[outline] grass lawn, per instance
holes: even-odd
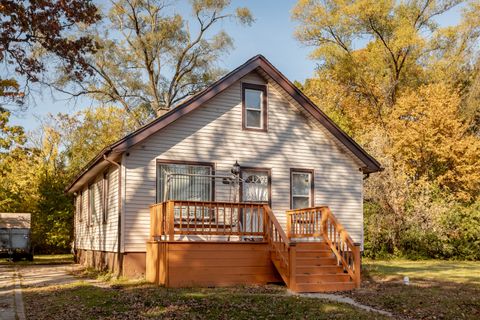
[[[27,318],[38,319],[65,319],[67,314],[70,319],[281,319],[386,319],[377,313],[370,313],[345,304],[336,303],[324,300],[287,295],[284,287],[280,286],[217,288],[168,289],[157,287],[141,282],[116,281],[112,280],[99,285],[84,280],[66,285],[23,289]],[[457,262],[433,260],[425,261],[413,261],[403,260],[381,261],[365,260],[362,288],[342,295],[349,296],[360,303],[391,312],[395,319],[480,319],[480,262]],[[404,285],[402,280],[404,276],[410,277],[410,285]]]
[[[304,298],[286,295],[285,289],[279,286],[220,288],[165,289],[145,284],[122,284],[109,287],[100,287],[83,282],[80,282],[64,286],[23,289],[27,318],[42,319],[64,319],[67,314],[69,319],[387,319],[379,315],[359,310],[348,305],[311,298]]]
[[[415,319],[480,319],[480,262],[466,262],[431,260],[421,261],[398,260],[386,261],[378,261],[366,260],[363,265],[365,270],[361,289],[351,292],[349,296],[361,303],[392,312],[395,316]],[[403,276],[409,276],[411,285],[403,285]]]
[[[53,255],[35,255],[33,261],[29,261],[23,260],[15,262],[12,262],[5,258],[0,258],[0,264],[5,265],[42,265],[65,264],[69,264],[73,263],[73,254],[55,254]]]

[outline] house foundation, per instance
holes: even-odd
[[[132,252],[122,253],[120,260],[120,268],[119,265],[118,253],[94,250],[77,249],[75,253],[75,261],[83,266],[93,268],[97,270],[105,271],[113,273],[118,273],[120,271],[121,275],[130,278],[139,278],[144,276],[146,269],[145,264],[146,256],[146,252]]]

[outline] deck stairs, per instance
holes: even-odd
[[[295,242],[296,250],[296,271],[293,275],[294,279],[282,279],[288,281],[289,287],[292,291],[299,292],[324,292],[345,291],[355,289],[355,284],[350,275],[344,271],[342,266],[339,265],[337,259],[331,250],[325,242]],[[286,274],[286,270],[282,268],[281,264],[276,254],[272,252],[272,261],[280,274]]]
[[[276,220],[269,225],[278,236],[274,237],[267,237],[271,244],[271,259],[278,272],[290,290],[294,292],[325,292],[348,291],[360,286],[360,261],[359,246],[354,243],[327,207],[320,207],[306,214],[298,220],[295,215],[300,212],[295,212],[288,215],[287,232],[282,240],[282,231],[274,228],[282,229]],[[278,244],[282,241],[289,241],[282,246]],[[272,214],[271,218],[276,219]]]

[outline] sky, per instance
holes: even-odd
[[[251,26],[241,26],[233,22],[225,22],[222,26],[234,40],[235,48],[219,62],[220,67],[230,71],[240,65],[253,56],[260,54],[264,55],[274,65],[292,81],[297,80],[301,82],[313,76],[317,62],[308,58],[309,52],[313,49],[300,44],[293,36],[296,24],[291,18],[291,11],[297,0],[232,0],[232,6],[248,7],[256,20]],[[75,103],[64,96],[54,93],[53,96],[50,90],[43,88],[36,91],[33,96],[35,101],[23,112],[15,112],[11,123],[22,126],[27,130],[34,130],[40,126],[40,120],[49,113],[73,113],[87,107],[95,106],[95,102],[87,98],[80,99]],[[459,9],[455,9],[439,18],[438,22],[442,25],[456,24],[459,20]],[[177,9],[181,12],[185,12],[186,8],[181,6]]]

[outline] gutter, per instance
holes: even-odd
[[[80,171],[74,178],[72,182],[66,187],[64,191],[65,193],[69,193],[70,190],[83,175],[90,170],[90,168],[97,164],[102,158],[111,163],[113,163],[111,161],[107,160],[106,160],[105,156],[112,152],[113,150],[111,145],[105,148],[84,166]]]
[[[117,201],[118,213],[117,236],[117,258],[118,270],[117,277],[121,276],[123,272],[123,256],[121,252],[121,216],[122,210],[121,187],[122,175],[121,164],[113,161],[109,160],[105,154],[103,154],[103,159],[108,162],[114,165],[118,168],[118,190]]]

